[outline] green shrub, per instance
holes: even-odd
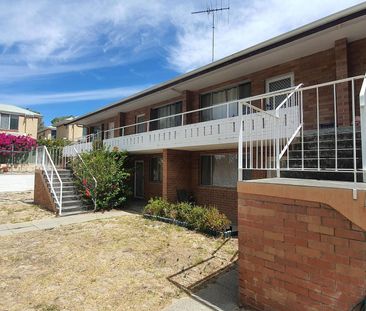
[[[167,214],[170,209],[170,204],[166,201],[161,198],[151,198],[148,202],[144,209],[144,214],[154,215],[155,216],[166,217]]]
[[[212,207],[208,207],[207,209],[206,207],[205,219],[204,223],[206,227],[205,229],[210,230],[219,231],[223,231],[229,227],[231,223],[229,219],[223,214],[219,212],[217,208]]]
[[[66,139],[59,138],[55,139],[46,139],[42,138],[44,139],[39,139],[37,140],[37,144],[40,146],[45,146],[48,148],[57,148],[66,146],[71,144],[71,141],[70,141]]]
[[[110,151],[104,147],[99,149],[95,149],[89,153],[83,153],[81,156],[88,169],[87,170],[80,159],[76,158],[71,164],[73,172],[77,177],[77,185],[79,190],[84,194],[83,198],[92,205],[95,198],[97,210],[108,210],[114,208],[121,208],[125,206],[128,199],[132,194],[129,180],[131,175],[131,171],[128,159],[127,153],[116,150]],[[94,181],[92,177],[93,175],[97,181],[97,187],[94,192]]]
[[[217,208],[209,206],[209,207],[193,205],[188,203],[175,203],[177,204],[170,203],[161,198],[153,198],[155,199],[150,199],[144,210],[144,214],[162,217],[170,218],[187,223],[191,228],[202,232],[213,230],[211,231],[223,232],[230,226],[231,222],[225,215],[219,212]]]

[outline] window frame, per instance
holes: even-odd
[[[2,112],[0,114],[0,130],[7,131],[11,131],[15,132],[19,131],[19,115],[10,113]],[[4,115],[8,116],[9,119],[8,126],[7,128],[1,126],[1,117]],[[17,127],[18,128],[12,128],[11,123],[12,125],[12,119],[16,119]]]
[[[135,127],[135,132],[136,134],[141,133],[147,132],[146,131],[146,127],[147,123],[143,123],[145,124],[136,125]],[[136,123],[146,122],[145,117],[146,119],[146,114],[144,113],[140,114],[139,114],[135,116],[135,123],[138,124]],[[143,121],[138,121],[139,118],[142,118],[140,117],[144,117]],[[142,127],[142,131],[139,130],[139,127]]]
[[[183,101],[184,100],[180,99],[179,100],[168,102],[170,103],[163,104],[156,106],[155,106],[150,109],[149,130],[149,131],[153,131],[163,129],[175,127],[180,126],[182,125],[181,120],[183,119],[179,116],[176,116],[174,120],[178,120],[177,125],[169,126],[165,126],[161,127],[159,123],[163,120],[158,120],[161,118],[165,118],[164,121],[169,120],[174,117],[168,118],[172,116],[183,113]],[[153,113],[159,109],[170,106],[176,105],[179,104],[180,106],[180,112],[168,115],[163,117],[152,118],[150,117],[155,114]]]
[[[290,88],[294,87],[294,74],[295,73],[291,72],[286,74],[276,76],[266,79],[265,84],[266,93],[273,92],[281,91],[282,90],[271,91],[270,90],[270,85],[271,83],[283,80],[290,78],[290,82],[291,86],[289,87]],[[276,108],[277,106],[277,104],[275,100],[273,105],[271,102],[272,97],[266,99],[266,105],[265,110],[272,110]],[[277,95],[280,96],[284,96],[285,98],[285,95]],[[285,88],[286,89],[282,89],[283,90],[288,89],[288,88]],[[273,109],[268,109],[271,108]]]
[[[163,161],[162,156],[153,156],[155,157],[151,157],[149,161],[149,181],[153,183],[160,183],[162,182],[163,174]],[[155,180],[154,178],[153,169],[153,162],[154,160],[158,160],[159,161],[155,163],[160,163],[160,167],[161,165],[158,175],[158,179]]]
[[[291,84],[290,88],[294,86],[294,73],[292,72],[290,72],[285,74],[275,76],[270,78],[266,79],[265,84],[266,82],[266,88],[265,86],[266,92],[266,93],[270,93],[269,88],[270,83],[276,82],[282,80],[289,78],[290,78]]]
[[[215,88],[205,92],[199,93],[199,107],[200,109],[204,108],[213,107],[217,105],[223,104],[227,102],[234,102],[245,98],[247,97],[240,98],[239,91],[240,86],[247,84],[251,85],[250,86],[250,93],[249,97],[251,96],[252,92],[252,80],[244,80],[239,82],[226,85],[221,87]],[[226,92],[232,88],[236,88],[237,90],[238,99],[229,101],[225,101],[221,103],[217,104],[213,104],[213,95],[216,93],[224,91],[227,98],[227,94]],[[207,95],[210,95],[210,106],[204,107],[202,107],[202,98]],[[206,109],[208,110],[200,111],[199,118],[200,122],[205,122],[209,121],[218,120],[222,118],[217,119],[213,118],[208,120],[204,120],[203,113],[206,111],[210,111],[210,109]],[[236,108],[237,112],[235,113],[238,113],[238,108]]]
[[[221,155],[226,156],[235,156],[238,161],[238,157],[237,153],[216,153],[212,154],[210,153],[208,154],[201,154],[200,157],[199,162],[200,160],[199,167],[199,186],[202,187],[208,187],[225,188],[233,189],[237,186],[230,186],[218,185],[213,183],[214,179],[213,173],[214,171],[213,162],[214,164],[213,157]],[[202,175],[203,177],[202,170],[202,158],[205,157],[210,157],[210,184],[203,184],[202,181]],[[235,179],[237,182],[237,177]]]

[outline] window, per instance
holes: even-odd
[[[284,76],[271,78],[266,81],[266,92],[271,92],[278,91],[292,87],[294,84],[293,80],[294,80],[293,74],[289,74]],[[286,95],[280,95],[272,98],[269,98],[266,103],[266,109],[268,110],[272,110],[276,108],[286,97]]]
[[[178,114],[182,112],[182,102],[177,102],[175,103],[156,108],[151,110],[151,120],[160,118],[172,115]],[[169,118],[164,118],[164,119],[151,122],[150,130],[154,130],[167,128],[181,125],[181,116],[177,116]]]
[[[146,124],[144,123],[145,124],[140,124],[136,125],[135,132],[137,133],[141,133],[145,132]],[[140,123],[145,121],[145,114],[140,115],[136,116],[136,123]]]
[[[109,139],[114,138],[114,130],[111,130],[115,128],[114,122],[109,122],[108,125],[108,131],[106,133],[106,139]]]
[[[209,185],[221,187],[235,187],[237,182],[237,171],[238,173],[237,154],[221,154],[219,155],[209,155],[201,156],[201,185]]]
[[[208,93],[201,95],[201,108],[209,107],[223,103],[245,98],[250,96],[251,92],[251,85],[249,82],[237,86],[214,92]],[[233,117],[238,115],[238,103],[233,103],[229,105],[229,111],[227,112],[227,106],[222,106],[211,109],[208,109],[201,112],[201,121],[207,121],[221,119],[227,117],[227,113],[229,113],[229,117]]]
[[[51,138],[55,139],[56,137],[56,131],[57,133],[56,129],[52,129],[51,132]]]
[[[4,130],[18,130],[19,128],[19,116],[15,115],[5,114],[0,114],[0,128]]]
[[[162,180],[162,172],[163,168],[162,163],[162,157],[155,157],[150,160],[150,181],[157,182],[161,182]]]

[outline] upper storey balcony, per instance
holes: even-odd
[[[90,151],[95,140],[102,140],[104,145],[112,149],[116,147],[120,150],[125,150],[131,153],[154,153],[166,149],[197,150],[205,150],[237,148],[240,126],[240,120],[242,120],[245,131],[251,134],[246,136],[245,141],[271,140],[276,137],[280,138],[291,136],[298,127],[301,121],[300,109],[301,103],[301,94],[298,90],[302,85],[277,92],[268,93],[264,96],[256,96],[237,101],[228,102],[208,107],[167,116],[108,130],[83,137],[78,143],[64,148],[64,156],[74,156],[76,152]],[[280,134],[273,129],[280,126],[281,123],[283,128]]]

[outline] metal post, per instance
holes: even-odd
[[[360,98],[360,110],[361,140],[362,164],[363,178],[363,182],[366,182],[366,73],[365,75],[359,96]]]
[[[44,169],[45,165],[45,147],[43,147],[42,158],[42,166]]]
[[[242,181],[243,179],[243,117],[241,117],[240,120],[240,127],[238,147],[238,181]],[[242,109],[241,103],[239,106]]]

